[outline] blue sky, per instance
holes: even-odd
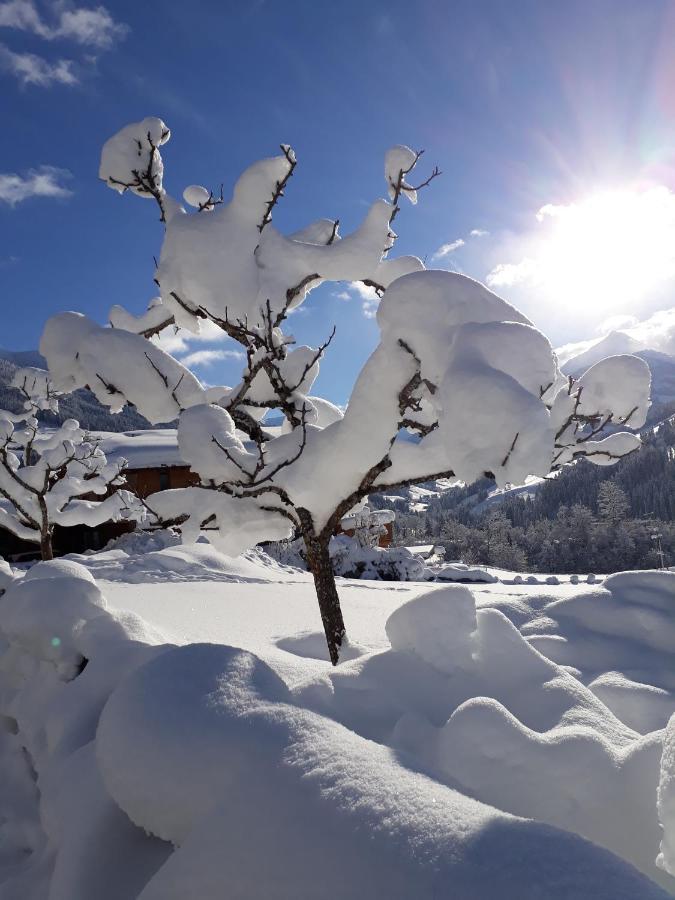
[[[643,316],[672,305],[674,275],[665,259],[662,277],[623,293],[621,267],[627,255],[653,268],[648,246],[629,252],[646,230],[591,253],[604,267],[591,273],[592,293],[559,276],[580,251],[568,235],[580,233],[569,210],[601,190],[660,191],[657,205],[669,227],[675,215],[675,3],[652,0],[477,0],[473,2],[218,2],[214,0],[84,3],[0,0],[0,80],[3,139],[0,146],[0,284],[4,309],[0,346],[16,349],[36,347],[45,317],[63,309],[81,310],[103,322],[114,302],[140,312],[154,293],[152,256],[160,250],[161,230],[153,204],[115,195],[96,180],[100,145],[121,126],[149,115],[161,116],[173,131],[164,153],[167,188],[177,196],[190,183],[229,187],[244,167],[289,141],[300,161],[274,224],[289,232],[318,217],[340,217],[343,235],[358,223],[371,199],[384,195],[383,154],[395,142],[426,149],[426,165],[438,164],[444,173],[423,195],[417,208],[406,207],[397,219],[398,251],[426,257],[428,264],[458,270],[480,279],[523,308],[556,344],[588,337],[611,315]],[[313,294],[291,325],[298,339],[316,344],[337,324],[337,337],[320,375],[323,394],[344,403],[357,370],[378,339],[371,305],[349,286],[324,286]],[[237,361],[214,360],[196,370],[209,383],[233,382]],[[564,262],[541,248],[563,221],[567,225]],[[582,205],[581,224],[593,221],[594,236],[612,214],[589,220]],[[184,348],[183,353],[226,347],[203,342]],[[643,204],[650,223],[655,202]]]

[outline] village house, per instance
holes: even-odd
[[[126,459],[126,483],[124,487],[143,499],[158,491],[196,485],[199,479],[180,456],[176,430],[171,428],[158,429],[123,432],[91,432],[91,439],[99,443],[109,462]],[[107,522],[97,527],[82,525],[69,527],[55,526],[53,542],[55,555],[100,550],[112,539],[134,529],[135,522]],[[344,517],[337,532],[360,539],[367,533],[374,545],[388,547],[392,542],[394,513],[389,510],[370,510],[367,506]],[[18,538],[5,529],[0,529],[0,556],[11,561],[31,560],[39,557],[39,545]]]

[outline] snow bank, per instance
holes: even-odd
[[[391,615],[386,626],[392,650],[363,656],[297,687],[297,701],[338,720],[358,733],[411,754],[422,768],[450,786],[460,786],[471,796],[509,812],[571,830],[624,857],[651,877],[675,889],[675,883],[662,877],[654,865],[660,834],[655,803],[661,751],[661,732],[642,735],[619,719],[597,695],[566,670],[539,653],[498,609],[477,609],[470,589],[458,585],[435,589],[404,604]],[[631,580],[616,576],[619,587]]]
[[[342,533],[330,539],[329,551],[334,572],[337,576],[352,579],[399,582],[426,581],[433,578],[433,572],[425,563],[422,557],[411,552],[409,548],[397,547],[362,546],[358,540]],[[266,546],[267,553],[284,565],[307,570],[306,551],[302,538],[291,541],[273,543]]]
[[[477,566],[470,566],[459,563],[452,563],[450,564],[445,564],[434,570],[436,580],[441,581],[445,581],[494,583],[498,581],[498,577],[484,568]]]
[[[142,827],[176,843],[179,848],[141,894],[142,900],[221,896],[223,883],[235,896],[365,898],[376,894],[396,898],[447,897],[539,897],[545,883],[547,897],[568,897],[581,890],[596,896],[633,896],[633,891],[651,891],[626,870],[613,876],[605,867],[609,859],[571,836],[505,817],[407,768],[405,760],[319,716],[291,705],[287,689],[265,664],[250,653],[222,646],[195,645],[170,651],[128,677],[106,705],[98,732],[97,753],[106,786],[119,805]]]
[[[99,714],[115,685],[132,669],[162,650],[161,637],[130,612],[111,614],[91,575],[75,562],[63,560],[37,564],[22,578],[17,578],[0,599],[0,722],[4,722],[8,732],[0,732],[0,758],[3,780],[0,815],[4,824],[0,861],[0,894],[8,900],[42,900],[83,900],[88,897],[112,900],[137,896],[145,882],[170,851],[162,843],[133,827],[104,791],[93,758],[93,745]]]
[[[181,542],[180,535],[163,530],[159,532],[134,532],[113,543],[112,547],[96,554],[72,554],[68,557],[77,562],[100,580],[132,583],[239,582],[265,583],[278,578],[283,568],[261,551],[254,549],[239,557],[227,556],[205,541],[201,540],[193,544]]]
[[[402,744],[416,731],[409,719],[395,730],[395,750],[301,705],[302,698],[321,693],[321,682],[293,691],[263,661],[249,652],[218,644],[167,645],[131,613],[111,613],[90,574],[72,561],[40,564],[10,587],[0,601],[0,713],[11,731],[0,732],[0,759],[9,787],[0,797],[0,812],[6,819],[0,870],[2,897],[60,900],[168,900],[198,896],[205,900],[231,896],[340,900],[371,897],[536,900],[591,896],[607,900],[656,900],[667,895],[627,863],[572,834],[515,817],[447,785]],[[600,723],[602,705],[579,685],[577,697],[567,684],[576,682],[529,647],[499,613],[487,611],[498,627],[485,626],[485,611],[475,612],[469,590],[448,586],[394,615],[388,627],[396,649],[359,658],[332,673],[336,711],[340,694],[353,717],[363,701],[377,700],[369,712],[377,722],[397,704],[439,720],[426,726],[427,737],[441,733],[468,675],[501,685],[499,697],[520,697],[513,709],[527,727],[541,727],[552,706],[541,694],[553,694],[558,716],[566,705],[571,723],[594,712]],[[87,664],[65,667],[48,640],[54,622],[42,617],[49,599],[59,620],[63,645]],[[606,713],[604,739],[628,745],[632,736]],[[454,652],[453,677],[447,674],[447,650]],[[441,760],[442,739],[427,744]],[[384,663],[393,679],[373,670]],[[499,732],[497,748],[510,747]],[[534,707],[538,721],[524,713]],[[562,678],[563,689],[548,683]]]
[[[657,866],[675,876],[675,714],[670,720],[665,732],[658,795],[658,810],[663,832],[659,854],[656,861]]]
[[[470,665],[471,661],[470,635],[476,630],[476,610],[473,596],[467,588],[457,585],[425,594],[403,605],[391,615],[387,622],[386,631],[393,651],[416,651],[425,662],[442,672],[450,675],[458,667]]]
[[[554,661],[577,670],[587,685],[625,722],[643,734],[664,727],[675,708],[675,676],[672,665],[672,655],[675,651],[675,572],[652,570],[620,573],[607,577],[601,586],[558,600],[535,597],[531,599],[526,621],[519,626],[532,645]]]

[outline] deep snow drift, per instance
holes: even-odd
[[[675,600],[675,573],[623,573],[602,585],[442,585],[339,582],[353,645],[336,670],[325,662],[310,579],[257,553],[232,561],[203,544],[175,547],[170,538],[139,554],[133,543],[80,559],[37,564],[27,574],[0,572],[7,589],[0,601],[0,770],[2,774],[0,880],[1,900],[159,900],[232,897],[343,898],[430,898],[524,900],[659,898],[675,893],[675,880],[665,872],[673,860],[672,736],[661,767],[662,729],[675,707],[675,687],[666,664],[675,647],[668,611]]]

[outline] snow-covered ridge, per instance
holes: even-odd
[[[560,365],[570,371],[578,370],[584,365],[591,364],[604,356],[627,352],[631,353],[642,350],[652,350],[671,356],[675,356],[675,307],[657,312],[641,322],[636,320],[628,321],[619,328],[611,328],[604,336],[562,346],[556,350]]]

